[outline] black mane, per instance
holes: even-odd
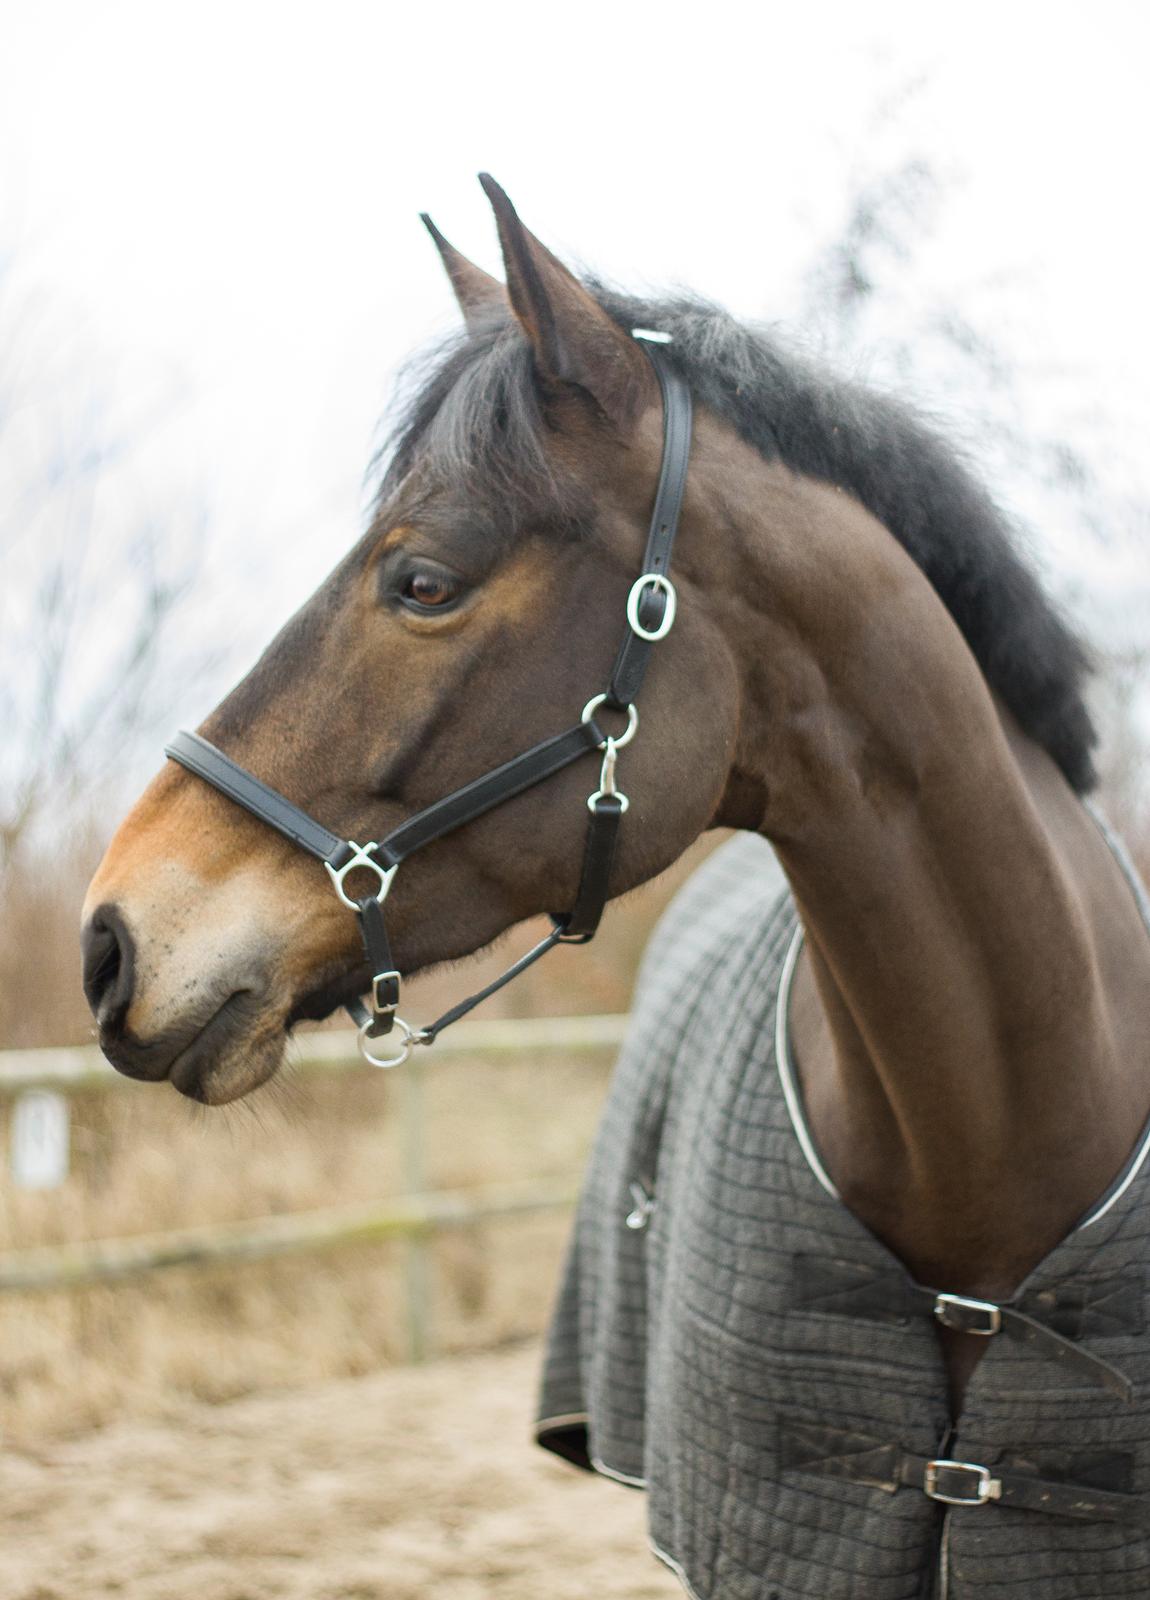
[[[594,296],[620,326],[663,329],[674,337],[666,351],[688,382],[698,402],[727,420],[762,456],[849,491],[899,540],[946,604],[987,678],[1029,736],[1046,749],[1078,793],[1093,787],[1095,732],[1082,695],[1089,668],[1087,653],[1020,554],[1008,520],[953,448],[901,403],[836,376],[786,349],[771,331],[741,324],[720,309],[688,295],[654,301],[630,297],[592,282]],[[440,482],[466,478],[469,495],[503,517],[544,501],[577,522],[580,513],[570,487],[555,482],[543,448],[544,423],[528,345],[515,323],[506,319],[441,346],[418,378],[392,437],[382,495],[389,494],[418,460]]]

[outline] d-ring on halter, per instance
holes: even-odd
[[[324,863],[340,901],[357,913],[371,982],[371,1007],[356,1002],[346,1008],[359,1027],[358,1043],[365,1060],[382,1068],[401,1064],[416,1044],[431,1044],[439,1033],[509,982],[558,943],[587,943],[597,930],[607,899],[620,821],[630,802],[615,784],[617,753],[633,739],[639,722],[634,701],[644,680],[652,645],[668,635],[676,615],[676,592],[667,574],[680,518],[690,451],[692,408],[689,389],[659,348],[670,336],[635,328],[658,377],[663,401],[663,456],[641,574],[631,588],[626,606],[627,630],[613,666],[607,690],[590,698],[575,726],[540,743],[411,816],[381,840],[363,845],[339,837],[197,734],[180,731],[164,751],[171,758]],[[588,799],[590,814],[579,887],[571,911],[552,915],[553,931],[495,981],[453,1007],[426,1028],[413,1028],[398,1016],[400,976],[392,957],[382,909],[399,865],[411,854],[557,773],[594,750],[603,752],[599,787]],[[602,707],[627,715],[627,728],[619,735],[606,734],[595,718]],[[346,887],[350,875],[364,870],[376,877],[375,891],[354,899]],[[399,1026],[402,1040],[394,1056],[378,1055],[371,1046]]]

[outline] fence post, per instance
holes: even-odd
[[[425,1070],[421,1052],[416,1049],[400,1071],[403,1187],[408,1195],[423,1196],[427,1188]],[[427,1359],[431,1348],[430,1238],[426,1231],[420,1229],[405,1241],[405,1297],[407,1357],[410,1362],[419,1363]]]

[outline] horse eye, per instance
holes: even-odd
[[[410,574],[403,581],[400,588],[400,597],[411,609],[422,610],[443,609],[457,599],[462,589],[462,584],[448,573],[439,571],[422,570]]]

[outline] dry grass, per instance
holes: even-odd
[[[0,1387],[5,1435],[25,1442],[84,1429],[122,1415],[169,1414],[189,1400],[223,1400],[264,1388],[360,1374],[405,1357],[404,1244],[380,1244],[229,1268],[171,1270],[148,1279],[73,1292],[9,1295],[0,1302]],[[385,1196],[403,1189],[396,1079],[367,1070],[299,1081],[289,1102],[257,1114],[198,1113],[168,1092],[135,1086],[79,1096],[74,1105],[77,1152],[65,1188],[44,1195],[3,1189],[0,1249],[153,1231],[234,1217],[272,1214]],[[590,1138],[609,1067],[604,1060],[497,1063],[459,1058],[427,1070],[428,1185],[446,1187],[577,1171]],[[441,1352],[492,1345],[539,1330],[547,1314],[568,1223],[562,1216],[501,1222],[442,1237],[430,1249],[435,1341]]]

